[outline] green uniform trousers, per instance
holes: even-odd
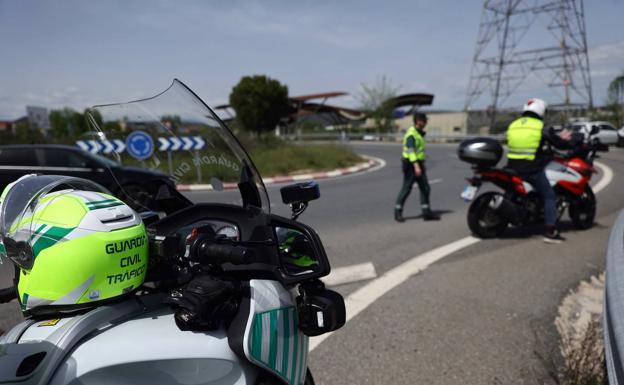
[[[414,182],[417,182],[420,192],[420,197],[421,207],[424,212],[430,210],[429,200],[430,190],[430,186],[427,178],[425,162],[423,161],[418,161],[421,168],[421,174],[418,178],[415,173],[413,164],[403,157],[402,161],[403,179],[403,184],[397,198],[395,208],[401,211],[407,198],[411,192]]]

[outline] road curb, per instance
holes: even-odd
[[[278,176],[266,178],[262,178],[265,185],[294,182],[306,180],[315,180],[326,179],[349,175],[365,172],[380,164],[377,160],[366,156],[362,157],[369,159],[365,162],[362,162],[350,167],[338,169],[330,171],[296,175],[286,176]],[[211,184],[192,184],[190,185],[177,185],[177,190],[182,192],[193,191],[210,191],[215,190]],[[238,187],[236,183],[223,183],[223,189],[234,189]]]

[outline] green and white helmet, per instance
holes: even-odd
[[[148,242],[145,228],[139,215],[123,202],[109,194],[106,189],[91,181],[72,177],[51,175],[26,175],[6,187],[0,198],[0,259],[10,259],[19,269],[18,292],[22,310],[27,314],[37,314],[70,311],[87,307],[122,296],[135,290],[144,282],[146,272],[148,253]]]

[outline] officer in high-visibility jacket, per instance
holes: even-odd
[[[395,220],[399,222],[404,222],[403,211],[404,204],[412,189],[414,182],[417,182],[420,192],[420,198],[423,220],[438,220],[439,216],[431,211],[429,198],[430,194],[430,186],[427,178],[425,161],[426,157],[425,150],[425,127],[427,123],[427,116],[423,113],[416,112],[413,117],[414,125],[408,129],[403,139],[402,165],[403,175],[403,184],[397,198],[394,212]]]
[[[545,128],[543,120],[547,106],[544,100],[538,99],[530,99],[524,106],[522,116],[511,123],[507,130],[508,158],[507,167],[516,171],[525,181],[529,182],[542,197],[544,204],[544,220],[545,226],[544,241],[548,243],[561,243],[564,239],[559,233],[556,227],[557,215],[556,196],[546,176],[544,169],[549,159],[542,156],[542,147],[545,142],[549,142],[557,148],[569,148],[569,134],[564,138],[554,133],[552,128]]]

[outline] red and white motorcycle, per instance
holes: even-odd
[[[477,236],[484,238],[500,236],[509,226],[520,226],[543,222],[543,202],[541,197],[528,182],[524,181],[515,171],[507,168],[494,168],[503,155],[503,148],[497,141],[487,138],[478,138],[461,142],[458,153],[460,159],[473,165],[474,176],[468,179],[468,184],[460,196],[465,200],[472,202],[468,211],[467,221],[470,229]],[[545,168],[546,176],[555,192],[557,199],[558,217],[562,216],[566,209],[574,226],[579,229],[589,229],[593,224],[596,212],[596,199],[589,182],[593,174],[597,172],[592,163],[597,151],[608,151],[608,147],[598,142],[580,144],[568,153],[553,152],[552,158]],[[504,191],[488,191],[476,196],[484,182],[491,182]]]

